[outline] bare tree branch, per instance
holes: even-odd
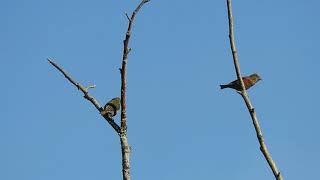
[[[126,116],[126,67],[128,60],[128,55],[131,50],[131,48],[129,48],[129,41],[130,41],[132,25],[136,16],[136,15],[145,3],[149,2],[151,0],[142,0],[140,4],[137,7],[132,14],[130,18],[129,17],[126,12],[126,16],[128,19],[128,28],[126,34],[125,39],[123,42],[124,46],[123,50],[122,67],[120,70],[121,74],[121,119],[121,128],[122,130],[126,130],[127,127],[126,122],[127,121]]]
[[[52,65],[65,76],[66,79],[75,86],[76,86],[78,90],[82,91],[84,95],[84,98],[91,102],[105,119],[113,128],[119,135],[120,133],[120,128],[114,121],[112,117],[107,115],[108,114],[101,114],[101,113],[103,110],[99,103],[94,97],[89,94],[88,89],[92,88],[94,86],[90,86],[87,88],[85,88],[82,84],[78,83],[73,79],[68,74],[64,69],[54,62],[52,60],[48,59],[48,62]]]
[[[130,147],[128,142],[127,133],[127,126],[126,105],[126,85],[127,81],[126,76],[127,72],[126,70],[128,59],[128,55],[131,50],[131,48],[129,48],[129,43],[131,35],[131,31],[134,20],[136,16],[136,15],[145,3],[149,2],[151,0],[142,0],[132,14],[130,18],[126,12],[126,16],[128,20],[128,26],[126,34],[125,39],[123,42],[123,51],[122,66],[120,70],[121,76],[121,128],[120,137],[122,152],[122,160],[123,176],[123,180],[129,180],[131,179],[130,174]]]
[[[125,14],[128,20],[128,27],[125,38],[123,42],[124,46],[123,45],[123,50],[122,67],[119,69],[121,74],[121,126],[117,125],[112,118],[109,113],[103,113],[103,109],[95,98],[89,94],[88,90],[95,87],[95,85],[91,85],[86,88],[82,85],[71,78],[66,71],[54,62],[48,58],[49,63],[52,65],[64,75],[67,80],[83,92],[84,98],[90,101],[113,128],[117,132],[120,137],[122,156],[122,164],[123,180],[131,180],[130,173],[130,147],[128,142],[127,131],[126,103],[126,70],[128,58],[128,55],[131,50],[129,47],[129,41],[130,41],[132,25],[134,21],[136,15],[145,3],[149,2],[151,0],[142,0],[136,8],[130,18],[126,12]]]
[[[244,100],[250,114],[256,133],[260,145],[260,149],[269,165],[276,179],[277,180],[283,180],[282,176],[270,154],[265,143],[260,125],[257,117],[256,112],[250,100],[244,85],[243,78],[242,80],[240,69],[237,52],[235,44],[234,35],[233,19],[232,8],[232,4],[231,0],[227,0],[228,15],[229,23],[229,36],[230,44],[232,52],[234,64],[238,80],[241,82],[242,91],[238,93],[242,96]]]

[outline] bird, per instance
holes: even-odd
[[[260,80],[262,80],[260,76],[256,73],[253,74],[248,76],[242,77],[242,79],[244,83],[245,89],[247,90],[257,83]],[[220,85],[221,90],[222,89],[227,88],[231,88],[237,90],[237,91],[241,91],[242,89],[240,81],[238,80],[239,79],[235,80],[229,83],[230,84]]]
[[[106,115],[109,117],[111,117],[115,116],[120,109],[120,99],[121,98],[118,97],[114,98],[107,102],[102,111],[101,112],[101,113],[103,116]]]

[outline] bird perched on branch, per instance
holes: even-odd
[[[103,111],[101,111],[101,114],[104,115],[108,115],[108,117],[112,117],[116,115],[118,110],[120,110],[120,98],[118,97],[111,99],[109,102],[108,101],[104,107]]]
[[[260,76],[256,73],[253,74],[249,76],[242,77],[246,90],[253,86],[254,85],[260,80],[262,80]],[[233,81],[228,84],[224,85],[220,85],[221,90],[222,89],[226,88],[230,88],[234,89],[238,91],[241,91],[242,89],[240,81],[238,79]]]

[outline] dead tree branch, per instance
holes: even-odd
[[[76,86],[78,90],[82,91],[84,95],[84,98],[91,102],[118,134],[120,137],[122,156],[122,164],[123,180],[131,180],[130,173],[130,147],[128,142],[127,131],[126,103],[126,82],[127,84],[126,76],[127,72],[126,70],[128,59],[128,55],[131,50],[129,47],[129,43],[131,35],[132,26],[136,15],[145,3],[149,2],[151,0],[142,0],[136,8],[130,18],[127,13],[125,14],[128,20],[128,27],[125,38],[123,42],[123,50],[122,67],[120,68],[121,78],[121,122],[120,126],[116,124],[109,113],[102,113],[104,109],[100,105],[94,97],[90,95],[88,89],[96,87],[93,85],[87,87],[87,88],[82,85],[71,78],[68,74],[64,69],[54,62],[48,58],[49,63],[54,66],[57,70],[61,72],[69,82]]]
[[[283,180],[282,176],[270,154],[265,143],[265,142],[259,122],[257,117],[256,112],[250,100],[244,85],[244,83],[241,76],[240,68],[240,64],[239,64],[237,52],[235,44],[234,35],[234,27],[232,9],[232,4],[231,0],[227,0],[228,17],[229,23],[229,36],[230,44],[232,52],[235,69],[237,76],[238,80],[241,82],[242,90],[242,91],[238,93],[241,95],[244,100],[250,114],[256,133],[260,145],[260,149],[269,165],[276,179],[277,180]]]
[[[120,127],[114,122],[113,118],[107,115],[102,115],[101,113],[103,110],[98,101],[91,95],[89,93],[88,89],[92,88],[94,86],[88,86],[90,87],[86,88],[81,84],[75,81],[64,69],[54,62],[52,60],[48,59],[48,62],[52,65],[65,76],[66,79],[75,86],[76,86],[78,90],[82,91],[84,95],[84,98],[91,102],[105,119],[118,134],[120,134]]]
[[[125,40],[123,42],[123,49],[122,66],[120,70],[121,76],[121,128],[120,137],[122,152],[122,162],[123,176],[123,180],[129,180],[131,179],[130,174],[130,147],[128,143],[127,132],[127,125],[126,104],[126,88],[127,78],[126,80],[127,69],[128,55],[131,50],[129,47],[129,43],[131,35],[132,26],[136,15],[145,3],[149,2],[151,0],[142,0],[132,14],[130,18],[126,12],[126,16],[128,20],[128,28],[125,36]]]
[[[127,13],[125,13],[128,20],[128,28],[126,34],[125,39],[123,42],[124,46],[123,47],[123,51],[122,66],[120,70],[121,74],[121,119],[121,128],[122,130],[126,130],[127,126],[126,121],[127,121],[126,116],[126,70],[128,59],[128,55],[131,50],[129,47],[129,41],[130,41],[132,25],[136,16],[136,15],[144,4],[150,1],[151,0],[142,0],[141,2],[134,11],[131,16],[130,18]]]

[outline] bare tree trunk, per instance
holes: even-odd
[[[121,146],[122,150],[122,164],[123,180],[129,180],[131,178],[130,175],[130,148],[128,142],[127,136],[125,133],[124,135],[120,135]]]
[[[127,126],[126,105],[126,88],[127,78],[126,80],[127,69],[128,55],[131,50],[131,48],[129,48],[129,41],[130,41],[132,25],[137,14],[141,8],[145,3],[149,2],[149,0],[142,0],[129,18],[128,14],[126,14],[126,16],[128,20],[128,28],[126,34],[125,39],[123,42],[123,51],[122,66],[120,70],[121,76],[121,125],[120,138],[122,154],[122,160],[123,176],[123,180],[129,180],[131,179],[130,172],[130,147],[128,142],[127,131]]]
[[[233,19],[232,8],[232,4],[231,0],[227,0],[228,15],[229,23],[229,37],[233,58],[234,64],[238,80],[241,82],[242,90],[242,91],[238,93],[240,94],[245,102],[251,117],[256,133],[260,145],[260,149],[269,165],[276,179],[277,180],[281,180],[283,179],[281,174],[277,167],[275,162],[272,158],[265,143],[260,125],[257,117],[256,112],[250,100],[244,85],[241,74],[240,69],[240,65],[238,59],[237,52],[235,44],[233,29]]]

